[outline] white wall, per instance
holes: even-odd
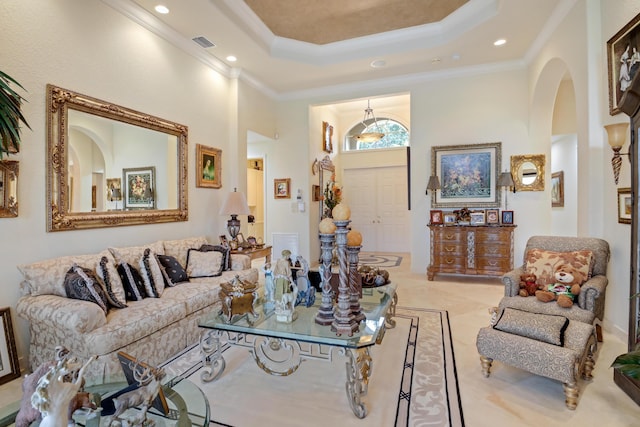
[[[571,134],[554,137],[551,152],[551,173],[562,171],[564,178],[564,207],[551,207],[551,225],[550,234],[560,236],[577,236],[578,234],[576,218],[577,219],[578,190],[577,181],[577,139],[575,134]]]

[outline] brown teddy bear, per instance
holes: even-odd
[[[557,299],[558,305],[564,308],[568,308],[572,307],[575,298],[580,292],[580,287],[583,282],[581,278],[581,274],[569,265],[560,265],[554,274],[557,283],[547,285],[547,290],[538,290],[535,294],[537,299],[543,302],[549,302]]]
[[[535,274],[531,273],[527,273],[520,276],[519,295],[523,297],[534,296],[539,287],[536,283],[536,278]]]

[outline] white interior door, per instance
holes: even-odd
[[[345,201],[351,209],[351,227],[363,234],[363,251],[376,252],[406,252],[409,239],[409,212],[407,208],[407,170],[405,166],[389,167],[354,169],[346,169],[343,176]]]

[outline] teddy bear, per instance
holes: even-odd
[[[556,283],[547,285],[547,290],[538,290],[535,294],[537,299],[543,302],[548,302],[556,300],[558,305],[564,308],[568,308],[572,307],[574,299],[580,292],[580,286],[583,281],[580,278],[581,274],[569,265],[561,265],[555,271],[554,276]]]
[[[535,274],[531,273],[527,273],[520,276],[519,295],[523,297],[534,296],[539,287],[536,283],[537,278]]]

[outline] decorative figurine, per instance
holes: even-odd
[[[295,311],[295,304],[297,297],[298,289],[292,278],[291,271],[291,262],[290,258],[291,252],[288,250],[282,250],[282,257],[277,262],[274,270],[275,288],[275,306],[276,320],[280,322],[290,323],[297,317]]]
[[[299,265],[299,269],[296,275],[296,284],[298,289],[298,293],[296,301],[296,305],[303,303],[307,308],[313,305],[315,301],[315,296],[316,290],[311,284],[308,277],[309,269],[309,263],[301,256],[297,256],[296,261],[296,265]]]
[[[271,263],[266,263],[261,269],[265,276],[265,299],[264,308],[269,311],[275,309],[275,284],[273,276],[273,272],[271,269]]]

